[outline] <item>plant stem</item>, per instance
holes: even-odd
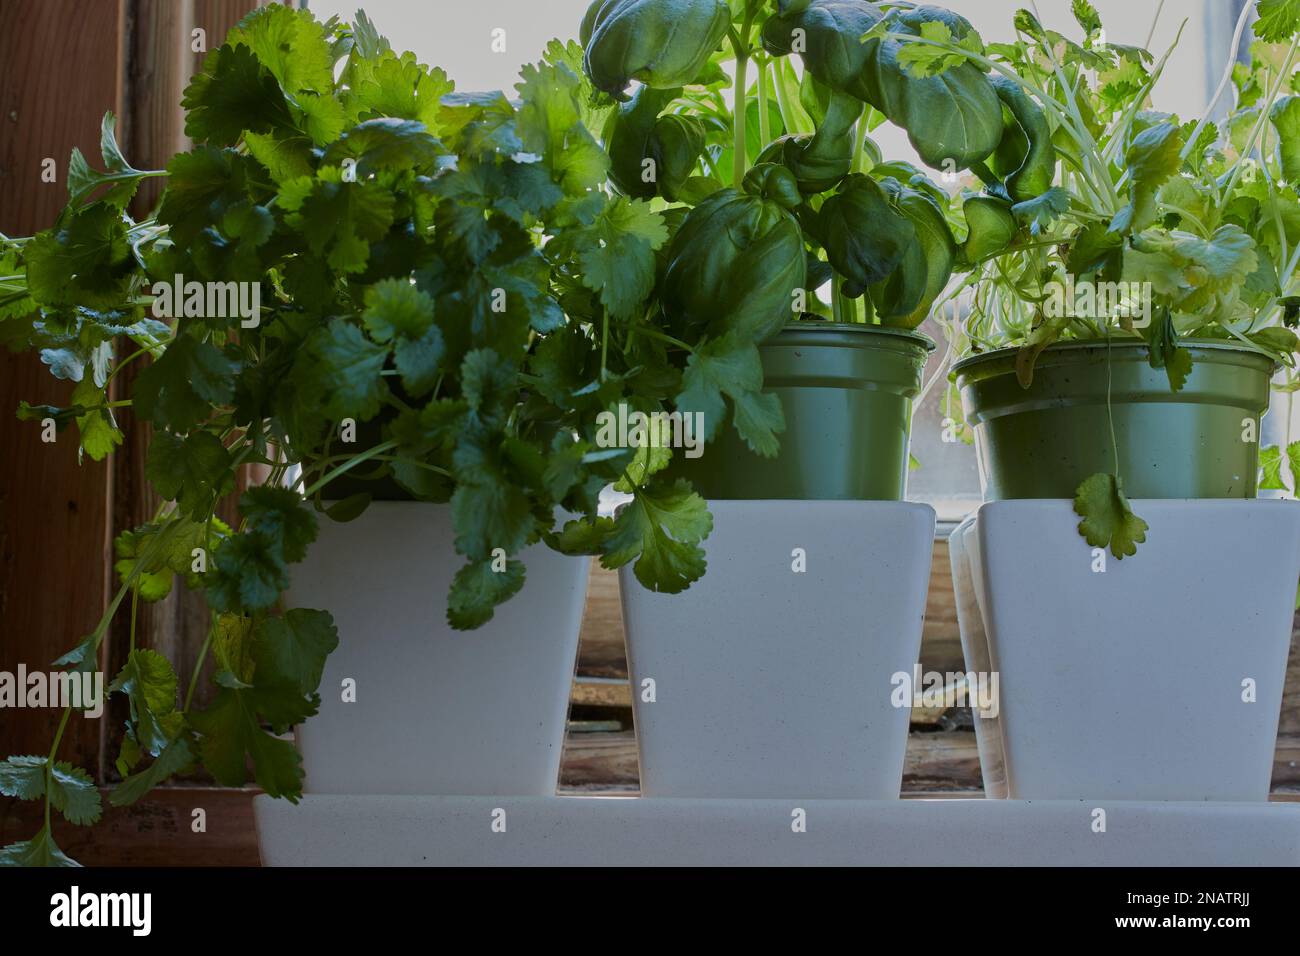
[[[133,652],[135,648],[138,609],[139,589],[134,587],[132,594],[129,634],[129,651]]]
[[[1226,205],[1246,165],[1245,158],[1251,153],[1262,130],[1269,121],[1269,115],[1283,83],[1288,78],[1300,38],[1300,34],[1292,38],[1283,66],[1278,75],[1277,79],[1270,87],[1266,101],[1260,109],[1258,118],[1252,128],[1250,136],[1241,151],[1242,160],[1236,164],[1224,190],[1220,195],[1220,208]]]
[[[1206,124],[1231,79],[1244,29],[1254,8],[1249,4],[1245,4],[1236,24],[1229,52],[1227,63],[1218,85],[1192,133],[1185,144],[1181,153],[1181,158],[1186,159]]]
[[[213,611],[210,615],[210,625],[191,675],[182,710],[187,713],[189,712],[198,681],[213,639],[217,624],[217,614]]]
[[[348,461],[326,474],[303,492],[304,497],[310,497],[322,487],[359,464],[396,447],[399,443],[395,440],[390,440],[373,447],[353,457]]]
[[[760,141],[760,149],[768,144],[771,139],[770,121],[768,105],[769,98],[768,87],[768,62],[766,57],[756,57],[758,110]]]
[[[736,60],[734,88],[733,137],[733,187],[739,191],[747,168],[746,127],[747,102],[746,79],[749,52],[739,45],[736,50]]]

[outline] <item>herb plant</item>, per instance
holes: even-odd
[[[185,90],[186,132],[196,145],[160,170],[134,169],[117,146],[111,115],[103,123],[101,170],[74,151],[69,169],[67,206],[50,230],[0,244],[0,336],[11,350],[36,350],[56,377],[77,383],[68,408],[21,406],[18,417],[75,429],[81,454],[101,460],[123,441],[115,416],[124,406],[153,428],[145,474],[166,502],[151,521],[115,541],[120,588],[97,626],[55,666],[93,670],[111,619],[129,602],[132,647],[110,690],[127,695],[130,711],[110,803],[127,806],[167,779],[200,765],[224,786],[254,780],[267,793],[296,801],[303,784],[294,744],[277,736],[316,712],[323,664],[339,638],[327,611],[280,607],[292,563],[302,560],[324,520],[351,520],[368,506],[371,489],[327,503],[338,478],[391,479],[413,499],[449,503],[463,566],[450,589],[446,616],[458,628],[476,628],[524,584],[523,548],[540,541],[569,553],[600,553],[611,568],[632,562],[646,586],[677,591],[704,571],[698,542],[711,527],[703,502],[686,487],[637,488],[635,504],[614,520],[596,518],[598,492],[633,469],[634,449],[598,447],[595,416],[610,403],[654,391],[653,373],[637,376],[634,353],[655,349],[660,339],[618,340],[621,374],[613,374],[611,322],[631,316],[651,288],[668,228],[647,202],[605,190],[610,159],[593,134],[613,105],[583,78],[579,47],[552,42],[542,62],[524,69],[513,101],[501,93],[457,93],[444,73],[394,51],[362,14],[352,26],[273,4],[243,19]],[[57,759],[67,712],[47,756],[15,756],[0,764],[0,793],[45,802],[45,823],[33,838],[0,851],[5,864],[67,864],[49,828],[52,808],[77,825],[100,819],[101,799],[89,774]],[[212,616],[200,659],[184,688],[167,658],[134,642],[138,604],[166,596],[176,578],[205,594]],[[184,290],[193,282],[247,292],[261,307],[244,322],[216,314]],[[247,465],[261,465],[266,480],[240,494],[238,527],[224,525],[214,511]],[[167,185],[154,215],[137,223],[125,210],[141,181],[164,176]],[[210,707],[194,708],[195,687],[210,657],[218,690]],[[114,379],[136,362],[143,366],[126,396]],[[175,279],[172,309],[154,309]]]
[[[1300,103],[1294,95],[1300,7],[1293,3],[1261,0],[1248,64],[1229,62],[1213,101],[1199,119],[1185,121],[1152,108],[1151,95],[1173,48],[1157,60],[1147,50],[1106,42],[1100,18],[1088,0],[1075,0],[1072,11],[1084,38],[1078,42],[1044,27],[1027,10],[1016,13],[1013,43],[988,43],[931,29],[912,36],[881,23],[871,35],[898,40],[910,68],[941,76],[960,66],[990,71],[1029,148],[1024,163],[1007,163],[1001,149],[971,168],[984,187],[960,199],[971,232],[965,243],[972,270],[950,294],[970,290],[971,311],[962,328],[950,330],[964,350],[1018,347],[1017,375],[1027,388],[1040,352],[1059,340],[1145,341],[1152,367],[1165,369],[1172,392],[1182,389],[1193,365],[1186,339],[1224,339],[1277,360],[1286,371],[1278,387],[1292,393],[1300,386],[1296,373],[1300,204],[1295,185],[1300,169]],[[1117,474],[1090,475],[1079,487],[1076,509],[1084,519],[1079,529],[1093,546],[1109,546],[1117,558],[1134,553],[1147,525],[1131,511]],[[1102,281],[1140,284],[1150,290],[1150,324],[1138,323],[1131,303],[1112,302],[1095,313],[1048,308],[1053,289],[1066,282],[1091,287]],[[1264,449],[1265,487],[1279,487],[1280,449]],[[1208,118],[1231,80],[1237,102],[1220,124]],[[1019,191],[1029,178],[1040,195],[1029,217]],[[1251,10],[1247,7],[1237,25],[1234,51]],[[1027,111],[1042,117],[1025,122]]]

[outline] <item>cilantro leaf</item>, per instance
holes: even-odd
[[[247,520],[248,530],[264,534],[278,543],[280,554],[285,562],[294,563],[304,559],[309,545],[317,538],[318,520],[296,492],[288,488],[264,485],[250,488],[240,497],[240,510]]]
[[[1182,390],[1193,365],[1190,352],[1178,344],[1177,332],[1171,313],[1165,308],[1160,319],[1151,323],[1144,332],[1148,340],[1149,350],[1149,363],[1152,368],[1165,368],[1171,391],[1175,393]]]
[[[733,332],[698,347],[689,358],[682,380],[682,389],[674,402],[683,415],[698,412],[703,415],[706,440],[714,437],[725,418],[723,395],[731,399],[735,408],[734,423],[737,431],[754,452],[769,458],[779,451],[778,433],[784,431],[785,423],[780,401],[776,395],[762,392],[763,372],[758,350],[753,343],[743,341]]]
[[[418,338],[404,337],[398,341],[394,351],[394,364],[401,377],[403,387],[411,397],[423,396],[434,388],[441,372],[441,362],[445,349],[441,329],[432,325]]]
[[[262,619],[252,645],[252,657],[254,665],[254,684],[262,694],[271,693],[310,698],[317,693],[327,657],[338,647],[338,633],[330,613],[320,610],[293,608],[281,616]]]
[[[469,562],[457,572],[450,589],[446,613],[448,622],[453,628],[465,630],[479,627],[493,617],[495,607],[517,594],[525,584],[525,565],[520,561],[512,559],[501,562],[502,570],[496,570],[498,560],[490,559]]]
[[[308,350],[316,361],[311,382],[318,390],[324,402],[324,414],[336,419],[351,417],[367,421],[377,414],[390,393],[381,375],[388,359],[388,349],[367,339],[358,327],[343,319],[336,319],[313,335]]]
[[[244,131],[266,133],[278,128],[292,128],[292,118],[283,92],[275,76],[263,66],[253,51],[246,45],[233,46],[226,44],[209,54],[204,63],[204,70],[195,76],[184,91],[182,105],[186,112],[185,134],[193,141],[221,146],[235,146]]]
[[[525,66],[521,71],[521,81],[516,87],[522,101],[517,122],[520,137],[526,150],[539,156],[552,172],[552,177],[570,195],[578,195],[601,184],[609,169],[609,158],[583,123],[579,97],[583,84],[577,73],[562,61],[544,62]]]
[[[103,389],[96,385],[92,377],[88,376],[78,383],[72,394],[73,407],[84,410],[76,418],[80,439],[80,450],[94,461],[101,461],[116,447],[122,444],[124,437],[117,425]]]
[[[1011,208],[1011,213],[1019,224],[1028,226],[1031,235],[1038,235],[1045,228],[1069,210],[1069,194],[1060,187],[1053,186],[1040,195],[1028,200],[1016,203]]]
[[[662,218],[647,202],[620,196],[610,200],[594,223],[577,242],[577,257],[582,269],[582,281],[586,287],[599,294],[600,299],[613,317],[628,318],[642,305],[653,288],[655,279],[655,251],[668,240],[668,232]]]
[[[22,841],[5,846],[0,852],[0,866],[41,867],[76,867],[81,866],[62,852],[55,842],[48,828],[43,826],[36,836],[28,841]]]
[[[649,590],[667,593],[679,593],[704,574],[706,566],[703,549],[698,544],[712,531],[712,519],[705,502],[683,478],[669,485],[633,488],[633,499],[618,512],[601,561],[604,567],[615,570],[635,560],[633,571],[638,581]]]
[[[394,278],[382,280],[366,290],[363,318],[366,329],[376,342],[387,343],[400,336],[419,337],[433,324],[434,299],[406,280]]]
[[[109,795],[109,803],[116,807],[128,806],[136,802],[157,786],[176,774],[184,771],[193,764],[194,757],[189,740],[183,735],[170,742],[146,768],[125,778]]]
[[[1192,312],[1213,309],[1216,304],[1233,296],[1257,268],[1258,258],[1254,240],[1235,223],[1219,226],[1207,240],[1186,232],[1148,233],[1134,238],[1124,255],[1124,279],[1149,282],[1154,293],[1169,298],[1178,312]]]
[[[289,582],[280,542],[266,533],[253,531],[227,538],[216,551],[206,593],[209,604],[217,611],[260,610],[272,607]]]
[[[293,94],[306,90],[322,94],[333,90],[333,59],[322,25],[306,10],[295,10],[279,4],[272,4],[253,11],[243,18],[227,37],[226,42],[231,45],[243,44],[250,48],[259,60],[271,73],[286,92]]]
[[[968,57],[962,53],[932,44],[943,44],[948,47],[956,47],[969,53],[978,55],[983,54],[984,48],[979,36],[973,29],[959,39],[955,39],[948,25],[938,19],[919,23],[919,36],[929,43],[904,43],[898,48],[896,59],[908,75],[918,78],[933,77],[968,62]]]
[[[1282,467],[1283,459],[1281,450],[1276,444],[1259,449],[1259,464],[1260,476],[1258,486],[1259,490],[1270,490],[1289,491],[1288,487],[1284,479]]]
[[[1079,485],[1074,502],[1074,511],[1083,518],[1078,527],[1079,532],[1089,544],[1095,547],[1109,547],[1116,559],[1136,554],[1137,545],[1145,541],[1148,524],[1133,513],[1127,497],[1123,494],[1121,478],[1113,474],[1099,473],[1087,478]]]
[[[313,253],[325,256],[331,267],[338,271],[352,273],[364,271],[370,256],[370,244],[384,237],[394,220],[396,200],[392,192],[372,180],[343,181],[341,171],[335,167],[323,167],[314,180],[306,177],[283,182],[279,194],[279,204],[287,213],[287,222],[304,235]]]
[[[233,490],[234,484],[231,455],[216,435],[205,431],[194,431],[183,438],[169,432],[156,432],[146,455],[145,475],[163,497],[177,502],[183,513],[199,519],[210,513],[217,499]]]
[[[183,716],[176,710],[178,679],[169,661],[159,653],[148,649],[136,648],[131,651],[124,666],[108,688],[112,692],[122,691],[127,694],[130,706],[131,724],[137,742],[150,755],[159,756],[180,732],[183,725]]]
[[[1257,19],[1253,25],[1253,32],[1257,38],[1266,42],[1281,42],[1289,40],[1300,27],[1300,0],[1259,0],[1257,7]]]
[[[248,766],[251,761],[254,780],[267,794],[297,802],[302,786],[301,758],[292,742],[276,738],[263,730],[256,715],[254,702],[247,692],[223,686],[210,708],[190,715],[190,723],[202,736],[199,743],[199,755],[203,764],[221,785],[235,787],[244,785],[248,779]]]
[[[524,547],[537,528],[528,492],[514,480],[500,446],[488,435],[470,435],[462,439],[453,455],[453,470],[458,483],[451,500],[453,522],[456,532],[455,546],[459,553],[476,560],[489,559],[498,548],[510,556]]]
[[[348,87],[343,96],[348,118],[353,122],[376,117],[395,117],[420,121],[434,135],[441,135],[440,117],[443,97],[453,92],[454,85],[440,68],[430,69],[418,63],[414,54],[407,51],[399,57],[390,50],[373,57],[352,57],[349,64]]]
[[[93,781],[85,771],[64,761],[56,762],[50,770],[48,757],[16,756],[0,762],[0,794],[26,800],[36,800],[46,796],[48,783],[50,803],[70,822],[77,825],[91,825],[101,817],[102,807],[99,793]]]
[[[207,418],[213,406],[229,403],[234,396],[234,379],[239,366],[213,345],[188,335],[179,335],[160,357],[140,373],[135,384],[133,396],[135,412],[158,426],[176,432],[185,433]]]
[[[54,229],[39,233],[26,243],[23,249],[29,292],[41,304],[49,306],[116,306],[126,298],[134,265],[126,232],[126,223],[120,210],[108,203],[94,203],[64,217]]]
[[[133,197],[141,180],[152,174],[132,167],[124,157],[117,143],[115,134],[116,118],[111,111],[104,115],[101,126],[101,152],[107,171],[101,172],[90,167],[84,156],[78,148],[73,148],[67,172],[67,181],[70,205],[75,206],[89,199],[100,186],[110,186],[102,198],[103,202],[118,209],[125,209]]]
[[[1129,186],[1130,202],[1115,215],[1110,224],[1110,231],[1123,233],[1136,232],[1146,228],[1155,221],[1158,211],[1156,197],[1159,187],[1167,180],[1177,174],[1182,165],[1181,150],[1183,145],[1181,128],[1173,123],[1160,122],[1143,129],[1133,140],[1125,154],[1125,163],[1131,178]]]

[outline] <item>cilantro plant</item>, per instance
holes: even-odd
[[[525,583],[520,551],[537,541],[573,554],[599,553],[609,568],[634,562],[638,579],[659,591],[679,591],[704,572],[700,541],[711,529],[704,503],[687,485],[642,485],[645,456],[597,443],[597,415],[620,401],[645,403],[661,392],[663,333],[625,325],[644,308],[669,232],[664,216],[641,199],[608,192],[609,157],[594,135],[614,104],[583,77],[580,48],[553,41],[541,63],[525,68],[514,93],[457,93],[445,73],[394,51],[362,14],[352,26],[273,4],[243,19],[185,90],[186,132],[196,145],[157,171],[133,168],[116,145],[112,116],[103,121],[101,170],[75,151],[68,171],[68,205],[48,231],[0,241],[0,336],[10,349],[37,351],[55,377],[76,383],[68,407],[22,405],[18,417],[75,433],[82,455],[101,460],[123,441],[115,416],[125,407],[153,429],[145,473],[165,502],[151,521],[115,541],[120,587],[96,628],[55,665],[92,670],[111,619],[128,603],[132,625],[129,658],[110,688],[128,698],[130,715],[109,802],[126,806],[172,776],[200,766],[225,786],[253,780],[270,795],[298,799],[303,777],[295,746],[278,736],[316,712],[321,671],[338,635],[327,611],[280,606],[291,565],[304,557],[323,520],[351,520],[388,481],[412,499],[450,504],[457,551],[466,559],[447,596],[447,618],[457,629],[478,627]],[[88,774],[57,759],[68,712],[47,756],[15,756],[0,764],[0,793],[45,802],[44,824],[33,838],[0,851],[5,863],[66,864],[49,828],[52,809],[79,825],[98,820],[101,800]],[[178,676],[165,657],[134,642],[138,604],[165,597],[177,579],[206,595],[211,624],[194,673]],[[256,464],[266,478],[240,495],[237,527],[216,518],[216,504],[235,490],[240,471]],[[635,504],[616,519],[597,518],[597,494],[613,480],[634,488]],[[125,211],[141,181],[167,179],[157,211],[138,222]],[[245,293],[261,307],[242,320],[206,304],[202,289]],[[211,707],[193,707],[196,684],[210,659],[218,689]],[[131,365],[140,369],[128,389],[118,375]],[[171,309],[159,308],[171,283]]]
[[[962,65],[990,71],[1007,92],[1008,121],[1020,126],[1025,149],[1010,163],[1001,149],[971,168],[984,187],[959,198],[969,232],[964,242],[971,270],[949,293],[969,291],[971,308],[963,327],[950,330],[963,351],[1018,348],[1017,375],[1027,388],[1038,356],[1056,341],[1145,342],[1152,367],[1165,369],[1172,392],[1182,390],[1193,364],[1186,340],[1217,339],[1269,356],[1284,368],[1280,389],[1295,392],[1300,251],[1300,101],[1295,96],[1300,5],[1288,0],[1260,0],[1249,64],[1229,61],[1214,99],[1200,118],[1186,121],[1153,108],[1150,95],[1170,55],[1107,42],[1100,18],[1088,0],[1074,0],[1073,13],[1084,38],[1079,42],[1044,27],[1026,10],[1016,13],[1012,43],[988,43],[930,28],[915,36],[882,24],[867,36],[897,40],[909,69],[940,76]],[[1076,502],[1081,532],[1093,546],[1109,546],[1117,557],[1135,553],[1147,526],[1132,513],[1117,473],[1090,476],[1080,485]],[[1132,306],[1114,302],[1094,313],[1049,308],[1053,288],[1068,282],[1093,287],[1098,281],[1140,283],[1150,290],[1150,325],[1135,324]],[[1037,163],[1045,190],[1033,201],[1019,195],[1026,167]],[[1222,123],[1208,119],[1230,83],[1237,101]],[[1237,23],[1235,52],[1251,10],[1248,6]],[[1263,454],[1266,469],[1281,461],[1278,448]]]

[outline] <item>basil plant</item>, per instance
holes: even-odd
[[[1020,89],[983,65],[956,58],[917,58],[906,39],[940,38],[961,50],[983,46],[969,22],[940,7],[888,8],[863,0],[595,0],[582,23],[583,65],[592,84],[620,101],[603,126],[612,190],[660,212],[668,235],[640,310],[617,332],[643,347],[654,341],[672,409],[709,409],[705,436],[712,439],[728,417],[755,453],[776,455],[784,420],[776,397],[763,394],[757,347],[791,321],[822,319],[915,329],[944,296],[953,274],[1014,242],[1037,207],[1049,202],[1056,160],[1045,115]],[[962,215],[948,194],[920,169],[902,161],[884,161],[869,132],[887,121],[905,130],[922,161],[952,178],[961,170],[997,171],[996,189]],[[666,454],[644,457],[637,481],[652,475],[666,463]]]

